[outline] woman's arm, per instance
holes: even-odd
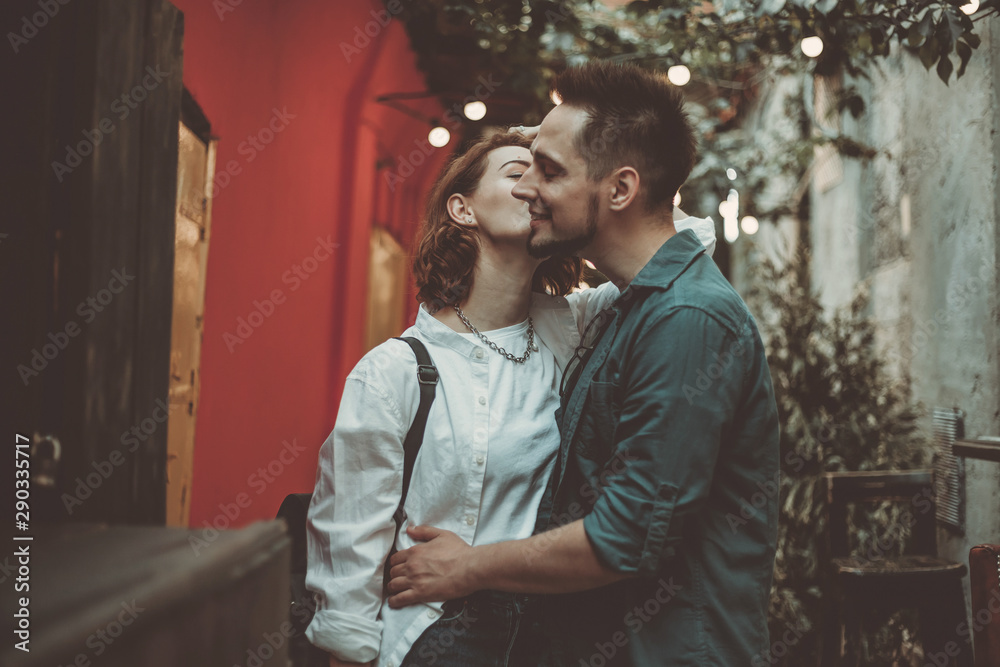
[[[308,545],[307,588],[315,593],[318,605],[315,615],[306,632],[309,641],[342,661],[366,663],[378,656],[383,622],[377,617],[382,603],[383,564],[392,545],[395,529],[393,515],[400,499],[406,422],[395,398],[373,364],[359,365],[346,382],[335,427],[321,448],[315,489],[309,510],[307,530]]]

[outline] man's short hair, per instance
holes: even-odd
[[[596,61],[568,69],[555,78],[553,86],[563,103],[585,110],[589,117],[576,139],[576,146],[587,164],[589,180],[597,181],[622,166],[632,166],[638,171],[647,211],[653,211],[670,202],[693,168],[696,157],[697,143],[691,123],[683,107],[683,95],[664,76],[631,64],[617,64],[606,61]]]

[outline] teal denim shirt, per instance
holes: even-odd
[[[574,382],[567,386],[560,409],[561,447],[558,461],[539,511],[538,532],[583,518],[585,531],[599,558],[611,569],[634,577],[595,590],[549,598],[546,603],[561,648],[557,664],[657,665],[743,667],[768,664],[767,612],[777,534],[779,477],[778,420],[770,373],[756,324],[743,301],[722,275],[693,232],[685,230],[667,240],[606,314],[609,320]]]

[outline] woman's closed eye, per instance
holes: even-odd
[[[508,174],[507,178],[512,178],[516,180],[518,180],[523,176],[523,172],[515,172]]]

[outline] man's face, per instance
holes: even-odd
[[[552,110],[544,119],[532,147],[533,162],[511,191],[514,196],[528,203],[531,216],[531,230],[528,241],[528,253],[535,257],[574,254],[589,244],[596,234],[598,224],[599,208],[598,184],[588,180],[586,163],[574,144],[574,139],[584,126],[586,114],[583,110],[563,104]]]

